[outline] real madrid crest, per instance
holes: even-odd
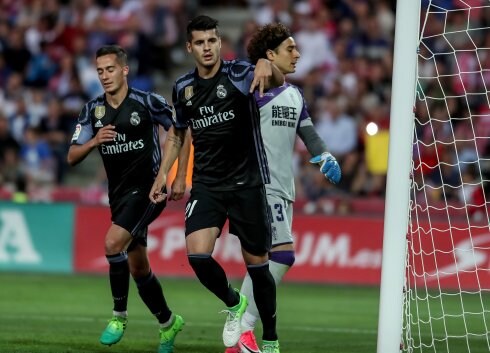
[[[184,96],[186,100],[189,100],[194,94],[193,90],[193,86],[186,86],[184,90]]]
[[[104,117],[105,113],[105,106],[101,105],[95,107],[95,111],[94,114],[97,119],[102,119]]]
[[[216,93],[218,98],[225,98],[227,96],[227,92],[224,86],[222,85],[218,85],[217,87],[217,91]]]
[[[137,112],[132,112],[131,115],[130,119],[130,123],[134,126],[138,126],[141,120]]]

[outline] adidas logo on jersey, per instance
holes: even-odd
[[[95,127],[103,127],[103,125],[99,119],[95,124]]]
[[[186,104],[186,106],[191,106],[192,105],[192,101],[190,99]]]

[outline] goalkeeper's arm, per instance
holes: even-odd
[[[318,134],[310,120],[312,119],[307,119],[311,123],[303,124],[298,128],[298,134],[301,139],[304,143],[307,149],[311,156],[317,156],[328,150],[325,143]]]
[[[341,175],[341,170],[339,165],[334,156],[327,152],[327,148],[324,141],[320,137],[316,131],[310,119],[306,119],[311,123],[303,124],[298,130],[298,134],[304,143],[308,151],[313,157],[309,162],[321,165],[320,166],[320,170],[331,183],[336,184],[340,181]]]

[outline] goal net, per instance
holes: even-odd
[[[490,0],[422,0],[419,49],[418,54],[410,196],[403,312],[402,352],[490,352],[490,230],[489,226],[490,168]]]

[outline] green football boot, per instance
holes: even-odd
[[[164,328],[160,328],[160,343],[158,353],[172,353],[174,346],[174,341],[178,332],[180,332],[185,324],[183,318],[179,315],[175,315],[173,322],[170,326]]]
[[[276,340],[277,341],[269,341],[263,340],[262,353],[280,353],[279,344],[280,343]]]
[[[117,316],[113,316],[109,321],[108,325],[102,333],[100,339],[100,343],[104,344],[109,346],[115,344],[120,341],[123,335],[127,325],[127,321],[128,321],[127,317]]]

